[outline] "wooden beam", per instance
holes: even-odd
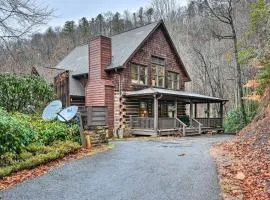
[[[207,103],[207,122],[209,128],[210,126],[210,103]]]
[[[154,95],[154,130],[157,131],[158,129],[158,100],[156,95]]]
[[[221,123],[222,128],[223,126],[223,102],[221,102],[220,105],[220,113]]]
[[[174,117],[177,118],[178,114],[177,110],[178,112],[177,104],[177,100],[175,100],[174,104],[175,110]]]
[[[195,110],[194,117],[196,120],[197,116],[197,103],[195,103]]]
[[[190,117],[189,115],[190,119],[189,122],[190,120],[190,125],[192,126],[193,110],[193,103],[194,102],[190,101]]]

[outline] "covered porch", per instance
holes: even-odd
[[[223,106],[227,100],[222,99],[188,92],[156,88],[149,88],[141,90],[123,93],[126,100],[126,114],[130,130],[133,135],[182,135],[182,136],[199,134],[210,131],[223,131]],[[214,114],[213,110],[216,111]]]

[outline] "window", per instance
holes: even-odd
[[[169,72],[167,73],[168,87],[169,89],[173,89],[178,90],[179,88],[180,81],[179,74],[173,72]]]
[[[153,110],[152,112],[153,106],[153,102],[150,100],[142,100],[144,101],[140,101],[139,104],[139,117],[153,117]]]
[[[147,83],[147,79],[148,75],[147,71],[147,67],[139,65],[133,64],[131,64],[131,79],[132,83],[137,84],[146,85]]]
[[[165,62],[163,58],[161,58],[153,56],[152,59],[152,63],[155,64],[163,66],[165,66]]]
[[[164,87],[165,85],[165,64],[164,59],[156,57],[152,57],[152,63],[151,72],[151,76],[152,86],[160,87]]]

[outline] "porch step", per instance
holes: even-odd
[[[196,135],[200,135],[199,132],[200,131],[196,128],[192,127],[187,127],[185,131],[186,131],[185,135],[188,136]]]

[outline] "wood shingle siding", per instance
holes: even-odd
[[[121,87],[123,91],[127,91],[138,90],[146,88],[151,86],[151,75],[152,57],[154,56],[162,58],[165,60],[165,71],[168,72],[168,71],[177,73],[180,77],[180,89],[183,90],[185,89],[185,82],[188,81],[188,77],[186,75],[185,69],[181,62],[177,58],[176,54],[177,54],[172,46],[165,33],[162,27],[156,29],[149,38],[142,46],[134,55],[131,59],[130,62],[125,65],[123,70],[120,70],[117,72],[118,74],[114,73],[110,75],[115,86],[119,84],[119,75],[120,73],[121,79]],[[131,84],[131,76],[130,63],[133,63],[145,66],[147,66],[148,70],[148,74],[147,85]],[[165,76],[165,78],[165,84],[167,81]],[[117,86],[114,90],[118,90]]]

